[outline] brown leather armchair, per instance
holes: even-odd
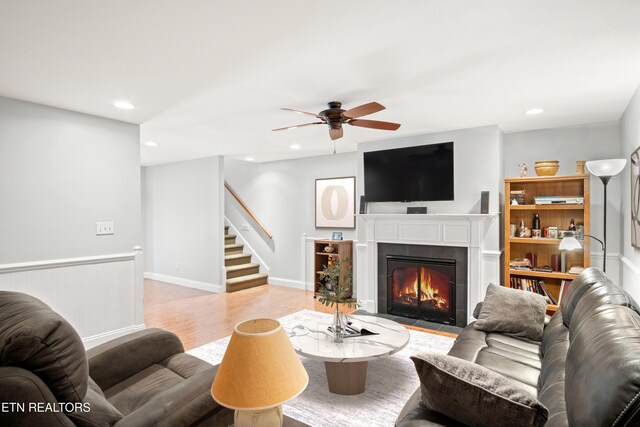
[[[209,390],[218,368],[186,354],[180,341],[174,334],[160,329],[148,329],[122,337],[85,351],[81,339],[68,322],[39,300],[26,294],[11,292],[0,292],[0,425],[23,426],[158,426],[218,425],[230,413],[213,401]]]

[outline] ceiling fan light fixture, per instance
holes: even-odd
[[[158,146],[157,142],[153,141],[149,141],[145,142],[145,145],[151,147],[156,147]]]
[[[301,145],[297,144],[293,144],[289,146],[290,149],[295,150],[301,149]]]
[[[533,108],[526,110],[524,114],[529,115],[535,115],[543,113],[545,110],[542,108]]]
[[[255,158],[251,157],[245,157],[245,161],[251,162],[255,161]]]

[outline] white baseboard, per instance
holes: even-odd
[[[98,345],[119,337],[141,330],[145,329],[147,327],[143,324],[141,325],[133,325],[128,327],[102,333],[88,337],[82,339],[83,344],[87,350]]]
[[[269,284],[272,285],[282,286],[287,287],[294,288],[302,290],[314,290],[312,289],[307,289],[307,287],[303,281],[272,277],[270,276],[268,280]]]
[[[144,272],[144,278],[149,279],[155,280],[186,287],[193,288],[215,293],[219,293],[223,292],[222,287],[219,285],[187,279],[171,276],[150,272]]]

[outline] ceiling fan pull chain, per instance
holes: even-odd
[[[336,152],[336,147],[335,149],[336,145],[334,140],[333,142],[333,153],[335,156]]]

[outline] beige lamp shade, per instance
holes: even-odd
[[[235,328],[212,386],[212,396],[220,404],[230,409],[243,410],[255,410],[271,408],[282,404],[299,395],[307,386],[309,377],[293,348],[292,344],[278,320],[266,319],[256,319],[239,323]]]

